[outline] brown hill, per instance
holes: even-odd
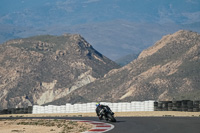
[[[65,96],[69,93],[75,90],[80,87],[92,82],[101,77],[109,71],[115,68],[119,68],[119,66],[98,52],[88,43],[79,35],[74,35],[66,34],[62,36],[53,36],[47,35],[43,36],[39,36],[23,39],[12,40],[0,45],[0,108],[14,107],[19,106],[24,104],[26,100],[25,97],[29,99],[33,104],[44,104]]]
[[[142,52],[137,59],[133,61],[129,64],[119,69],[115,69],[111,71],[102,78],[79,89],[78,89],[67,96],[57,100],[52,103],[55,104],[63,104],[67,102],[73,102],[71,103],[90,101],[120,101],[143,100],[147,100],[151,99],[156,100],[162,100],[183,99],[187,98],[192,100],[196,99],[200,99],[200,35],[197,33],[182,30],[170,35],[165,36],[153,46]]]

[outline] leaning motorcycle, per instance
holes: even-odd
[[[115,122],[116,122],[116,119],[114,117],[114,113],[109,109],[105,107],[100,111],[100,115],[102,115],[102,118],[106,120],[106,121]]]

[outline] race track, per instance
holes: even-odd
[[[114,125],[114,129],[111,130],[106,133],[200,133],[200,117],[117,117],[117,122],[115,123],[108,123]],[[27,118],[24,117],[16,119],[31,119],[35,118],[40,119],[55,119],[82,120],[99,121],[97,117],[31,117]],[[8,119],[14,119],[10,117],[9,117]],[[4,118],[0,118],[1,119],[6,119]],[[107,122],[105,121],[100,121],[103,122]]]
[[[118,122],[114,124],[112,124],[116,127],[108,133],[200,133],[200,118],[182,117],[183,118],[177,117],[131,117],[126,118],[122,117],[121,118],[117,118]]]

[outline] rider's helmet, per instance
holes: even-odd
[[[96,107],[98,107],[100,104],[101,103],[96,103]]]

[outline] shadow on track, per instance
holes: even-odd
[[[127,121],[125,121],[117,121],[114,123],[123,123]]]

